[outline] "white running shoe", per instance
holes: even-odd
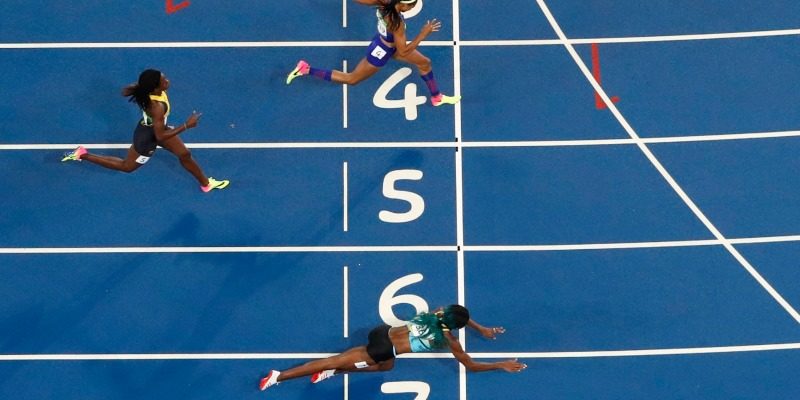
[[[275,385],[279,383],[277,380],[281,372],[272,369],[268,375],[261,379],[259,386],[259,390],[263,391],[269,387]]]
[[[326,370],[319,372],[315,373],[311,378],[311,383],[315,384],[332,377],[335,375],[335,369],[328,369],[330,370]]]

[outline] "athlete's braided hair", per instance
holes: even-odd
[[[134,102],[143,110],[147,110],[151,102],[149,95],[160,85],[161,73],[160,71],[153,69],[147,69],[140,74],[138,82],[123,89],[123,96],[129,97],[129,102]]]
[[[414,4],[417,0],[409,1],[411,0],[388,0],[382,4],[379,8],[382,16],[387,17],[387,28],[389,32],[393,32],[400,27],[403,22],[402,16],[400,14],[396,9],[396,5],[401,2],[409,4]]]
[[[462,328],[467,325],[470,318],[469,311],[464,307],[455,303],[445,308],[440,318],[443,324],[447,326],[449,329],[454,330]]]
[[[445,348],[449,342],[444,334],[445,331],[460,329],[467,325],[470,318],[468,310],[463,306],[455,304],[445,307],[443,311],[434,313],[428,312],[423,312],[416,315],[411,321],[418,328],[420,336],[424,337],[430,342],[433,349]]]

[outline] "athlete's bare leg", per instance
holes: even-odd
[[[348,73],[336,70],[333,70],[331,74],[331,81],[344,84],[355,85],[370,77],[380,70],[379,68],[369,63],[366,58],[362,58],[353,71]]]
[[[319,360],[315,360],[304,364],[281,372],[277,380],[278,382],[310,375],[325,370],[333,369],[337,370],[348,371],[352,368],[356,369],[356,363],[367,363],[366,369],[378,365],[369,356],[366,350],[366,346],[360,346],[346,351],[338,355]],[[381,369],[375,369],[372,371],[377,371]]]
[[[83,154],[80,159],[88,161],[106,168],[124,172],[132,172],[139,168],[142,165],[135,161],[140,156],[134,149],[132,145],[128,150],[125,160],[117,157],[96,155],[89,153]]]

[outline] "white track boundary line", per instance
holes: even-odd
[[[739,32],[718,33],[698,34],[670,35],[627,37],[589,38],[574,38],[565,40],[570,44],[574,45],[597,44],[630,43],[645,43],[679,41],[714,40],[788,36],[800,35],[800,29],[786,29],[782,30],[749,31]],[[536,46],[561,45],[564,41],[557,39],[541,39],[539,40],[496,40],[468,41],[458,42],[463,46]]]
[[[31,43],[0,43],[0,49],[109,49],[132,48],[279,48],[302,47],[365,47],[369,45],[369,41],[268,41],[264,42],[97,42]],[[422,46],[453,46],[453,41],[424,41]]]
[[[618,357],[628,357],[711,354],[753,352],[800,350],[800,343],[782,343],[773,344],[709,347],[678,348],[628,350],[581,351],[553,352],[503,352],[469,353],[471,357],[478,359],[503,358],[539,358],[544,359]],[[0,355],[0,361],[108,361],[131,360],[250,360],[275,359],[321,359],[336,355],[335,353],[163,353],[147,354],[143,353],[125,354],[14,354]],[[419,353],[401,355],[397,358],[418,359],[451,359],[455,357],[450,353]]]
[[[453,252],[457,250],[455,246],[268,246],[243,246],[215,247],[208,247],[77,247],[43,248],[30,247],[26,248],[0,248],[0,254],[78,254],[129,253],[252,253],[256,252],[265,253],[310,252],[434,252]]]
[[[16,247],[0,248],[0,254],[99,254],[138,253],[251,253],[255,252],[270,253],[315,252],[458,252],[458,246],[266,246],[242,246],[230,247],[210,246],[206,247],[195,246],[193,247]],[[539,251],[572,251],[638,249],[655,248],[718,246],[728,243],[735,244],[761,244],[791,242],[800,242],[800,235],[757,237],[721,240],[717,239],[648,242],[565,244],[535,245],[461,245],[461,252]]]
[[[466,276],[464,238],[463,164],[462,109],[462,105],[459,101],[454,107],[454,126],[455,152],[454,159],[455,163],[456,233],[457,252],[456,257],[456,271],[457,303],[468,307],[466,300]],[[460,34],[460,5],[459,0],[453,0],[452,10],[453,22],[453,73],[454,95],[461,95],[461,61]],[[465,366],[459,362],[458,368],[459,372],[459,400],[467,400],[467,372]],[[466,334],[462,333],[457,336],[461,347],[467,351]]]
[[[227,41],[225,42],[63,42],[19,43],[0,43],[0,49],[81,49],[92,48],[96,49],[119,48],[253,48],[272,47],[276,48],[287,47],[343,47],[364,46],[368,45],[369,41]],[[700,34],[666,35],[629,37],[595,38],[566,39],[566,43],[576,45],[596,43],[600,44],[609,43],[638,43],[680,41],[732,39],[787,36],[800,35],[800,29],[784,29],[780,30],[770,30]],[[465,46],[548,46],[561,45],[565,41],[558,39],[539,39],[537,40],[472,40],[458,41],[458,45]],[[424,41],[422,46],[454,46],[453,41]]]
[[[718,141],[767,139],[800,137],[800,131],[787,131],[700,135],[647,138],[637,140],[629,138],[610,139],[507,141],[428,142],[276,142],[186,143],[187,147],[195,149],[312,149],[335,148],[481,148],[508,147],[544,147],[634,145],[640,143],[655,144]],[[77,143],[60,143],[56,144],[0,144],[0,150],[71,150],[80,144]],[[126,149],[130,147],[130,143],[95,143],[93,144],[81,144],[88,148],[101,149]]]
[[[636,142],[642,152],[667,182],[706,227],[739,262],[764,289],[775,299],[796,322],[800,325],[800,315],[758,272],[732,245],[713,224],[678,184],[671,175],[650,150],[620,112],[605,92],[601,86],[594,78],[591,72],[577,53],[573,45],[567,42],[566,36],[543,0],[536,0],[542,11],[566,49],[584,75],[615,117],[625,130]]]

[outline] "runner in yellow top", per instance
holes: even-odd
[[[124,172],[133,172],[148,161],[155,151],[157,146],[161,146],[174,154],[179,158],[181,165],[197,179],[203,192],[208,192],[214,189],[223,189],[229,185],[229,180],[216,180],[210,177],[206,177],[178,135],[192,128],[196,127],[201,114],[193,113],[186,122],[176,128],[166,124],[171,109],[166,90],[169,88],[170,82],[160,71],[149,69],[140,74],[138,82],[123,88],[122,94],[138,105],[142,111],[142,119],[138,122],[133,134],[133,143],[129,149],[125,160],[115,157],[90,154],[84,146],[80,146],[73,151],[65,154],[62,161],[79,161],[86,160],[104,167]]]

